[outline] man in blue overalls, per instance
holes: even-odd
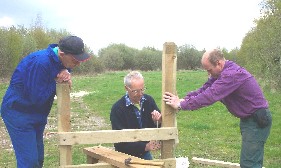
[[[82,62],[87,60],[91,57],[84,50],[84,44],[81,38],[74,36],[67,36],[60,40],[58,44],[51,44],[45,49],[34,52],[23,58],[16,68],[12,76],[9,86],[3,99],[0,112],[11,139],[17,160],[17,168],[32,168],[43,167],[44,155],[43,133],[47,122],[47,117],[51,109],[56,91],[56,83],[68,82],[71,87],[71,77],[69,70],[77,66]]]

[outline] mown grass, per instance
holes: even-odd
[[[179,144],[177,144],[175,152],[176,157],[188,157],[190,162],[192,157],[199,157],[238,163],[239,161],[241,138],[239,130],[239,120],[231,115],[221,103],[216,103],[211,106],[194,111],[180,111],[177,115],[177,124],[179,132]],[[108,73],[92,76],[74,76],[72,92],[85,91],[89,92],[89,94],[80,99],[72,99],[71,107],[73,131],[89,130],[110,129],[110,125],[109,116],[111,107],[115,101],[119,99],[125,92],[123,82],[123,78],[127,72],[108,72]],[[264,166],[270,168],[279,168],[281,161],[281,139],[280,134],[281,122],[280,105],[281,94],[276,92],[272,93],[268,90],[264,90],[265,95],[269,102],[273,118],[273,124],[270,136],[265,146],[265,151]],[[182,97],[189,91],[199,88],[205,81],[207,76],[205,72],[201,71],[177,71],[177,94]],[[152,72],[143,72],[147,89],[146,93],[152,95],[161,109],[162,87],[162,71],[154,71]],[[45,162],[44,167],[59,167],[59,153],[56,136],[50,136],[45,138]],[[0,149],[0,167],[15,167],[15,159],[13,153],[5,147]],[[73,164],[79,164],[86,163],[86,158],[82,151],[85,146],[92,146],[90,145],[77,145],[72,147],[73,155]],[[46,132],[57,131],[56,110],[56,101],[49,117],[49,124],[47,125]],[[0,84],[0,96],[2,97],[8,84]],[[215,167],[213,166],[207,166],[191,163],[190,167]],[[0,127],[4,127],[2,121],[0,121]],[[9,139],[7,133],[3,138]],[[103,144],[109,146],[113,144]],[[155,153],[156,158],[159,153]]]

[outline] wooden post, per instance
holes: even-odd
[[[70,114],[70,91],[69,84],[67,83],[61,83],[56,85],[57,102],[58,110],[58,132],[67,132],[71,131]],[[71,145],[59,145],[60,157],[60,165],[71,165],[72,163],[72,156]]]
[[[166,42],[163,47],[162,62],[162,94],[163,96],[165,92],[170,92],[174,94],[176,94],[176,75],[177,53],[177,46],[172,42]],[[162,127],[176,127],[176,110],[167,105],[166,105],[164,101],[162,101],[162,107],[161,111],[162,115]],[[166,140],[162,142],[161,157],[162,159],[173,158],[175,157],[174,151],[175,145],[175,140]]]

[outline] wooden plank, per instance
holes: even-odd
[[[60,168],[115,168],[117,167],[107,163],[97,163],[95,164],[86,164],[74,165],[70,165],[60,166]]]
[[[178,138],[178,131],[176,127],[165,127],[163,128],[156,128],[134,129],[112,130],[91,131],[71,132],[60,132],[58,133],[59,141],[59,145],[64,145],[85,144],[94,144],[107,143],[128,142],[144,141],[157,140],[168,140],[172,139],[174,140]]]
[[[162,58],[162,94],[163,96],[165,92],[170,92],[176,94],[176,74],[177,52],[177,46],[172,42],[166,42],[164,44]],[[162,107],[161,111],[162,115],[162,127],[176,127],[176,110],[171,107],[167,105],[166,105],[164,101],[162,101]],[[162,159],[169,158],[174,158],[175,142],[177,142],[173,139],[174,140],[170,140],[162,141],[161,156]]]
[[[160,168],[163,166],[157,166],[152,164],[156,163],[160,163],[163,164],[165,163],[160,161],[144,160],[137,157],[132,156],[124,153],[118,152],[108,148],[100,146],[97,146],[93,147],[84,148],[84,150],[83,150],[85,154],[94,158],[99,159],[99,160],[110,164],[116,166],[120,168],[129,168],[127,167],[134,168]],[[127,159],[130,158],[134,161],[145,163],[149,164],[150,165],[134,164],[125,165],[125,160]]]
[[[61,83],[56,85],[56,89],[58,112],[58,131],[61,132],[65,132],[70,131],[71,127],[70,118],[70,89],[68,83]],[[71,146],[59,146],[60,156],[60,165],[71,165],[72,163],[72,153]]]
[[[60,168],[116,168],[116,166],[114,166],[108,163],[97,163],[93,164],[86,164],[74,165],[70,165],[60,166]],[[165,163],[164,168],[176,168],[176,159],[174,158],[168,158],[170,159],[156,160],[154,161],[164,161]]]
[[[193,156],[192,160],[194,163],[198,163],[202,164],[211,165],[223,167],[228,168],[240,168],[240,164],[238,163],[227,162],[216,160],[207,159],[194,157]],[[264,168],[266,167],[261,167]]]
[[[97,163],[93,164],[86,164],[74,165],[70,165],[60,166],[60,168],[116,168],[116,166],[114,166],[108,163]],[[160,161],[164,161],[165,163],[164,168],[175,168],[176,166],[176,159],[172,158],[167,159],[159,160]]]
[[[232,168],[240,168],[240,164],[236,163],[226,162],[217,160],[213,160],[201,158],[193,157],[192,160],[193,162],[202,164],[211,165],[223,167]]]

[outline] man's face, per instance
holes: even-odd
[[[80,65],[80,62],[76,60],[72,54],[66,54],[63,52],[59,52],[61,61],[63,65],[67,68],[70,68],[71,69],[75,67]]]
[[[130,99],[134,104],[138,104],[140,101],[141,97],[142,97],[145,90],[144,85],[144,80],[142,79],[133,79],[131,82],[131,86],[125,86],[125,88],[128,93]]]
[[[217,60],[216,65],[211,64],[207,58],[203,58],[201,62],[203,67],[208,73],[208,75],[214,78],[218,78],[218,76],[219,76],[221,72],[223,67],[221,61],[218,61]]]

